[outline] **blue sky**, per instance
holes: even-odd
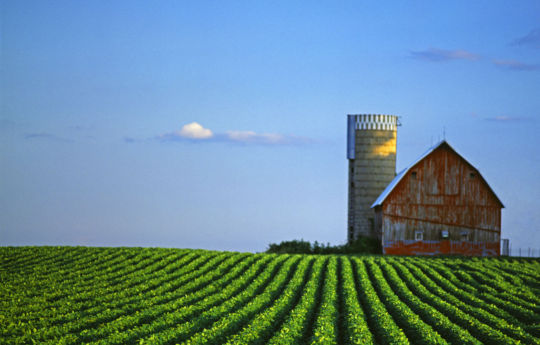
[[[479,169],[506,206],[503,212],[503,237],[510,238],[512,247],[540,247],[540,183],[537,177],[540,166],[540,3],[536,1],[393,2],[384,6],[379,2],[201,1],[23,1],[1,1],[0,216],[0,245],[41,245],[168,246],[262,252],[270,242],[300,238],[338,244],[345,242],[347,200],[346,113],[399,114],[402,124],[398,131],[397,168],[401,170],[445,134],[450,144]]]

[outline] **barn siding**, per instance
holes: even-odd
[[[388,254],[441,254],[498,255],[501,225],[501,211],[502,205],[477,170],[467,162],[447,145],[442,145],[408,170],[406,174],[387,197],[382,206],[375,210],[379,221],[377,225],[383,234],[382,239],[384,251]],[[415,231],[423,231],[423,240],[420,244],[415,239]],[[440,235],[443,230],[448,231],[449,239],[443,239]]]

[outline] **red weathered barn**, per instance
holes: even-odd
[[[384,254],[411,255],[460,254],[465,255],[498,256],[500,252],[501,210],[504,206],[477,169],[456,152],[447,142],[443,140],[431,148],[416,161],[397,175],[372,205],[375,211],[375,227],[381,237]]]

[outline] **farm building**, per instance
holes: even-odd
[[[381,179],[387,180],[390,166],[387,161],[393,158],[395,167],[395,142],[396,126],[385,127],[357,125],[359,116],[360,122],[364,121],[366,115],[349,115],[349,221],[348,237],[350,242],[359,235],[380,238],[384,254],[405,255],[423,255],[454,254],[488,256],[496,256],[500,254],[501,211],[504,206],[478,170],[460,155],[444,140],[433,146],[418,159],[394,177],[381,189]],[[381,142],[374,139],[383,137],[386,135],[392,137]],[[364,204],[371,200],[368,210]],[[351,139],[351,127],[354,134]],[[378,191],[377,196],[373,196]]]
[[[446,141],[442,141],[430,149],[416,161],[397,175],[372,205],[375,211],[375,231],[381,234],[384,254],[457,254],[491,256],[500,254],[501,210],[504,206],[477,169],[456,152]]]

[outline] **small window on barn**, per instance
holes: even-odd
[[[462,231],[460,235],[461,235],[461,241],[463,242],[468,241],[468,237],[469,233],[468,231]]]
[[[416,179],[417,177],[417,173],[418,172],[414,171],[411,173],[411,177],[412,179]]]
[[[476,173],[472,172],[470,172],[469,176],[472,180],[473,179],[476,177]]]
[[[354,182],[351,182],[350,186],[351,184],[351,188],[354,188],[355,186]]]
[[[446,230],[442,230],[441,233],[441,237],[444,239],[448,239],[449,237],[449,232]]]
[[[415,241],[423,241],[423,231],[415,231]]]

